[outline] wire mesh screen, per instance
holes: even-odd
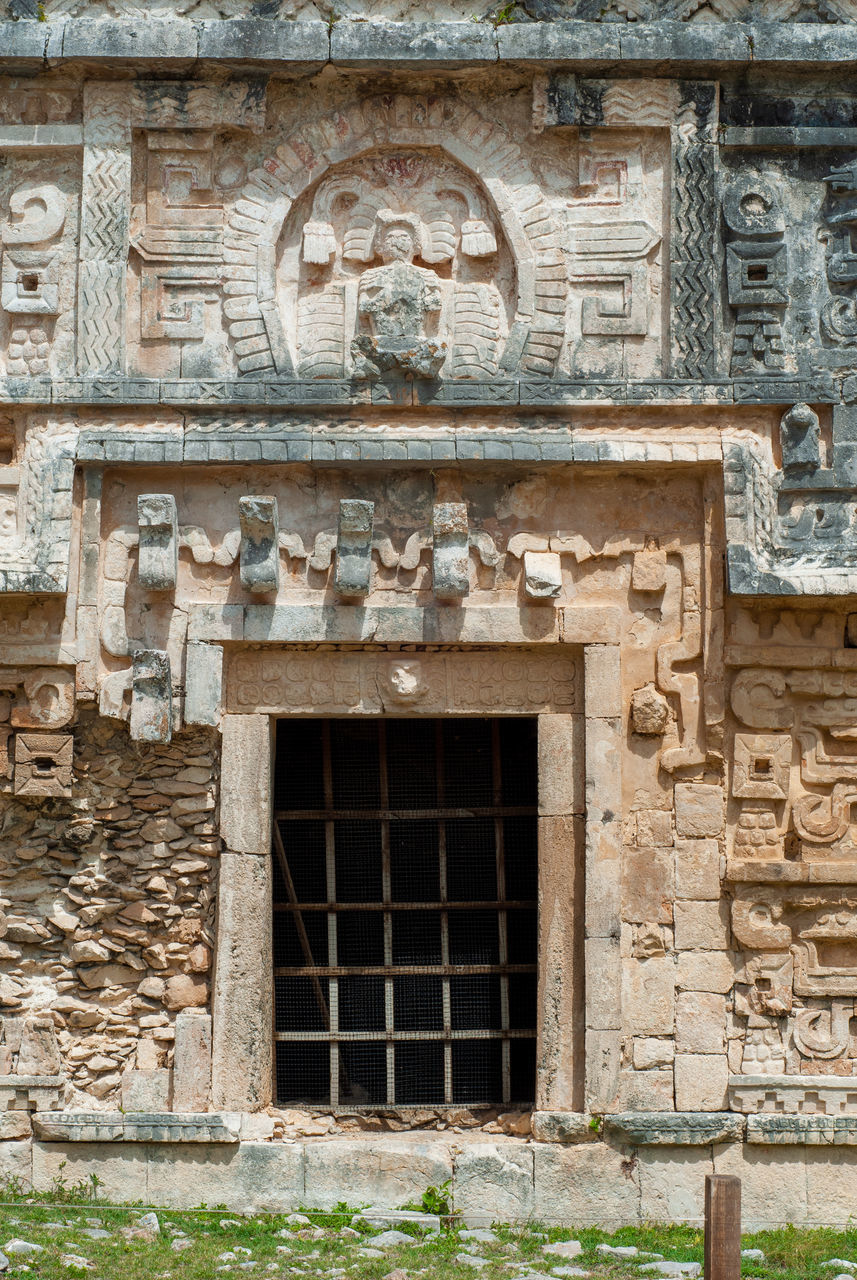
[[[274,938],[277,1093],[279,1103],[348,1108],[527,1105],[535,1092],[537,833],[536,720],[517,718],[502,720],[283,720],[278,723],[274,815]]]

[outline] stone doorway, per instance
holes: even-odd
[[[279,720],[276,735],[273,830],[273,923],[276,1098],[283,1105],[319,1105],[329,1109],[530,1107],[535,1099],[537,1021],[538,743],[536,717],[377,719]]]
[[[619,901],[622,795],[620,743],[621,687],[617,619],[610,609],[565,609],[566,643],[450,647],[374,645],[315,648],[274,644],[233,648],[225,663],[220,831],[224,844],[220,864],[212,1044],[212,1094],[220,1109],[250,1111],[266,1109],[276,1096],[273,932],[274,874],[272,815],[285,806],[275,797],[275,738],[279,723],[306,721],[395,722],[536,721],[537,746],[538,913],[535,1114],[601,1110],[614,1091],[621,1047]],[[309,994],[320,1015],[321,1004],[312,987]],[[381,1041],[387,1043],[386,1003]]]

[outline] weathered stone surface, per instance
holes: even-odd
[[[208,1110],[211,1092],[211,1016],[203,1013],[181,1013],[176,1017],[173,1077],[173,1104],[176,1111],[193,1112],[204,1112]]]
[[[586,0],[530,0],[495,26],[463,0],[428,19],[391,0],[369,15],[353,0],[330,30],[306,10],[252,18],[217,0],[191,19],[132,0],[118,19],[73,0],[51,0],[0,30],[6,73],[0,88],[0,593],[0,1106],[12,1165],[28,1160],[27,1115],[66,1105],[107,1117],[105,1142],[146,1146],[144,1180],[176,1199],[192,1193],[167,1177],[171,1131],[189,1170],[211,1128],[129,1120],[132,1107],[240,1109],[242,1152],[222,1151],[210,1180],[213,1199],[301,1204],[312,1159],[329,1204],[341,1199],[346,1135],[392,1130],[391,1117],[308,1113],[273,1068],[274,984],[281,1028],[302,1009],[273,967],[271,813],[313,760],[272,761],[272,719],[388,720],[419,720],[500,719],[499,775],[477,803],[539,811],[446,821],[448,892],[456,877],[459,823],[505,845],[486,859],[486,900],[517,894],[514,848],[538,819],[537,943],[525,949],[516,906],[481,963],[534,964],[510,977],[510,1006],[538,1035],[535,1107],[449,1114],[434,1100],[413,1124],[459,1131],[418,1158],[364,1146],[352,1158],[367,1199],[415,1196],[454,1162],[468,1213],[495,1212],[495,1180],[517,1215],[597,1216],[592,1186],[618,1214],[696,1216],[702,1174],[742,1145],[751,1209],[811,1219],[827,1196],[845,1218],[836,1170],[852,1145],[857,864],[853,856],[857,427],[853,94],[830,70],[854,60],[854,34],[838,6],[728,5],[594,9]],[[290,969],[327,938],[314,962],[351,967],[339,911],[292,943]],[[361,866],[327,829],[316,908]],[[349,975],[311,990],[313,1032],[346,1015]],[[765,1200],[763,1155],[803,1176],[804,1197]],[[507,768],[516,719],[538,718],[538,761]],[[393,805],[400,759],[347,804]],[[611,1114],[658,1116],[647,1142],[611,1129]],[[479,756],[425,803],[457,806],[456,786],[480,774]],[[215,73],[211,62],[231,57],[290,78]],[[268,1114],[273,1079],[294,1106]],[[391,876],[398,873],[398,817],[390,817]],[[336,767],[311,802],[340,794]],[[422,787],[426,770],[417,750],[405,770]],[[450,71],[491,67],[488,84]],[[276,1043],[284,1060],[317,1048]]]
[[[606,1137],[631,1144],[680,1146],[687,1145],[704,1145],[731,1140],[740,1140],[744,1132],[744,1118],[725,1112],[641,1112],[616,1114],[605,1118],[604,1129]]]

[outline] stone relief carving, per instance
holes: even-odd
[[[0,467],[0,592],[64,592],[67,584],[72,517],[71,497],[78,430],[73,424],[34,420],[27,431],[20,467]],[[4,485],[4,471],[8,484]]]
[[[449,372],[457,376],[490,377],[496,374],[508,330],[506,307],[493,277],[510,274],[507,251],[498,258],[498,244],[486,201],[475,181],[460,167],[414,151],[379,155],[343,169],[317,187],[309,220],[303,226],[301,242],[306,284],[299,290],[297,347],[299,375],[341,377],[350,368],[359,377],[398,372],[425,378],[435,377],[449,360]]]
[[[828,190],[822,213],[824,224],[818,236],[825,246],[825,267],[830,295],[821,308],[820,325],[823,338],[834,347],[848,348],[857,345],[857,297],[854,292],[857,281],[857,255],[854,244],[854,232],[857,225],[857,161],[853,160],[833,168],[823,179]]]
[[[227,678],[228,704],[231,711],[280,709],[311,714],[390,712],[437,714],[443,710],[484,715],[504,709],[518,712],[579,711],[579,674],[574,656],[507,652],[498,657],[495,651],[450,654],[440,653],[265,653],[249,651],[236,654],[230,661]]]
[[[343,376],[356,360],[356,373],[397,370],[431,378],[448,359],[460,377],[470,367],[489,377],[498,365],[508,372],[552,374],[564,339],[566,281],[558,223],[522,151],[501,123],[488,120],[454,97],[431,99],[400,95],[366,100],[327,119],[311,120],[250,175],[230,216],[225,234],[226,259],[243,269],[226,286],[224,307],[241,375],[290,374],[297,364],[313,376]],[[321,181],[278,266],[272,253],[296,201],[319,180],[321,164],[332,171]],[[282,294],[298,297],[295,337],[290,337],[291,318],[277,304]]]
[[[785,222],[778,193],[772,183],[763,178],[750,175],[734,179],[724,191],[722,202],[723,218],[730,235],[726,248],[727,283],[729,304],[735,312],[731,365],[731,373],[741,375],[759,375],[778,374],[784,367],[783,318],[789,300],[787,288],[788,257],[784,240]]]
[[[222,210],[213,177],[213,134],[207,133],[171,131],[147,133],[148,161],[145,215],[132,220],[129,242],[142,261],[140,270],[141,340],[163,339],[198,340],[205,338],[204,303],[216,300],[222,273]]]
[[[727,557],[730,589],[737,594],[842,595],[857,591],[856,561],[852,533],[856,511],[853,477],[853,444],[846,414],[834,416],[833,467],[824,466],[820,453],[817,415],[806,405],[797,405],[784,416],[781,425],[782,470],[775,469],[770,451],[755,437],[724,444],[724,480],[727,497]]]

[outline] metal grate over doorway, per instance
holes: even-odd
[[[288,719],[278,721],[274,806],[274,924],[276,1088],[278,1103],[355,1108],[526,1105],[533,1101],[535,1086],[537,915],[537,768],[535,719],[316,720]]]

